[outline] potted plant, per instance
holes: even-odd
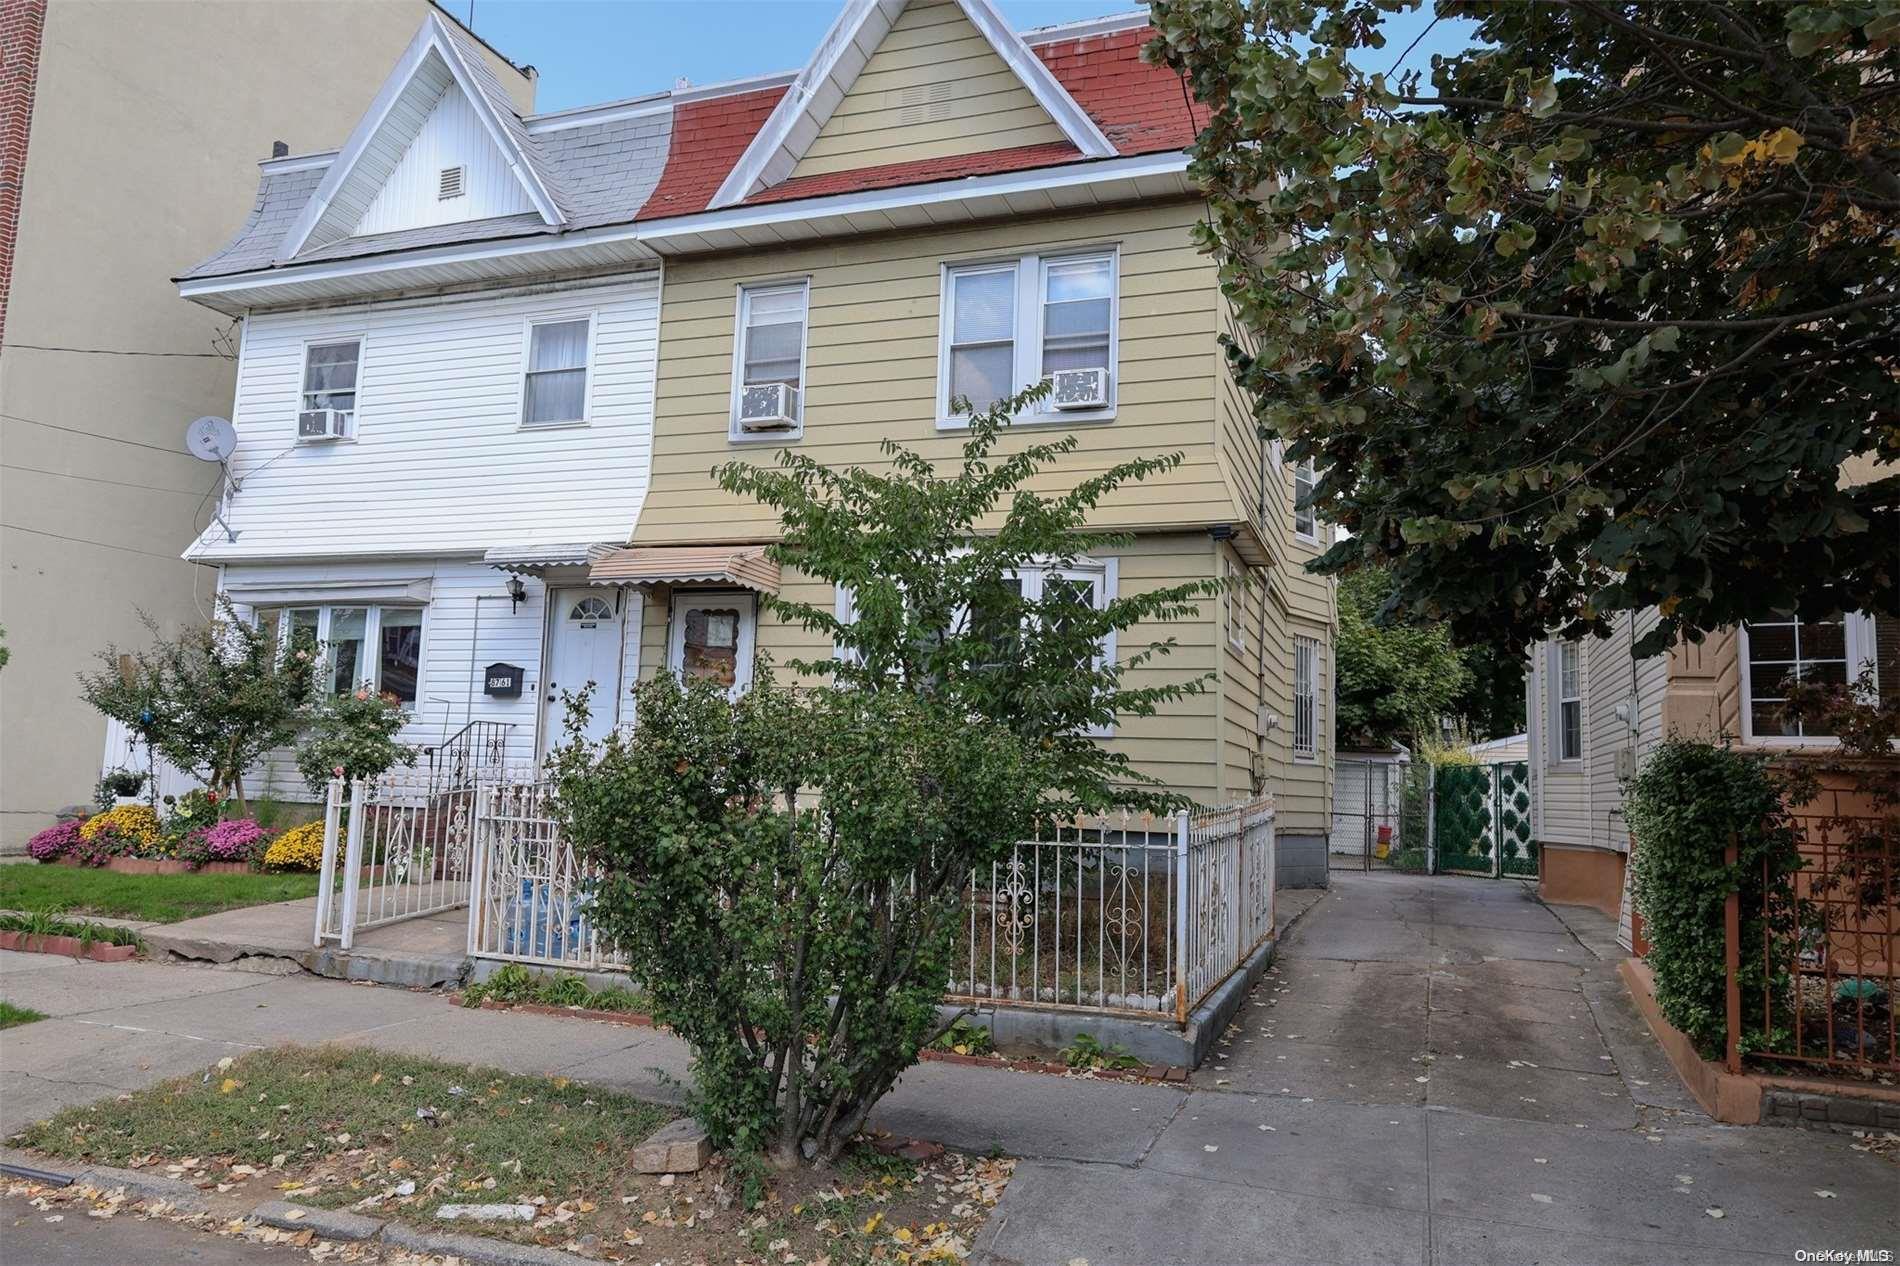
[[[97,784],[95,800],[101,813],[120,805],[140,803],[140,793],[148,778],[145,772],[120,767],[107,772]]]

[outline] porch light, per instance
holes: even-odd
[[[523,580],[518,576],[511,575],[506,582],[507,594],[511,601],[511,614],[518,612],[519,605],[526,598],[526,589]]]

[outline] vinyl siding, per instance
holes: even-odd
[[[439,558],[328,563],[232,565],[223,569],[220,586],[293,585],[343,581],[374,582],[427,578],[432,584],[424,618],[422,656],[414,716],[397,737],[414,747],[440,743],[471,721],[494,721],[509,724],[507,760],[527,765],[537,754],[537,723],[542,704],[542,649],[548,613],[547,588],[538,579],[526,578],[526,598],[515,611],[506,597],[502,574],[475,558]],[[280,748],[246,776],[247,793],[299,801],[313,798],[296,769],[294,751]],[[622,666],[622,683],[634,681],[645,661],[643,647],[633,632],[642,627],[642,595],[627,591],[624,615],[628,632]],[[513,663],[525,669],[522,694],[517,698],[494,698],[483,694],[483,670],[495,662]],[[611,706],[624,715],[624,689],[611,700],[597,696],[595,707]],[[333,606],[349,604],[346,589],[330,600]]]
[[[964,436],[936,427],[940,273],[943,263],[1115,245],[1120,251],[1118,410],[1113,421],[1076,423],[1077,450],[1031,485],[1052,493],[1128,458],[1181,450],[1182,468],[1118,491],[1097,511],[1098,524],[1151,529],[1233,521],[1236,511],[1214,455],[1214,384],[1206,370],[1217,329],[1215,270],[1188,240],[1199,207],[1185,203],[680,262],[667,269],[652,483],[634,535],[637,544],[770,539],[778,528],[769,510],[717,491],[708,472],[733,457],[770,464],[780,445],[729,440],[735,314],[740,284],[804,276],[811,277],[802,437],[790,443],[824,465],[883,468],[882,440],[893,438],[946,465],[957,460]],[[1062,433],[1060,427],[1025,428],[1002,445],[1006,451]]]
[[[1220,687],[1211,682],[1209,691],[1163,705],[1154,716],[1125,718],[1105,745],[1128,756],[1136,768],[1204,805],[1223,802],[1219,778],[1215,719]],[[1202,602],[1195,618],[1169,623],[1140,623],[1119,636],[1116,651],[1122,662],[1149,646],[1172,638],[1172,650],[1129,674],[1125,681],[1132,687],[1179,683],[1221,670],[1218,602]],[[1145,534],[1111,556],[1117,561],[1117,593],[1128,596],[1209,576],[1212,561],[1209,538],[1198,533]],[[762,613],[756,643],[759,655],[772,657],[781,682],[803,680],[784,666],[788,659],[824,660],[832,650],[822,635]],[[640,639],[642,672],[649,678],[666,663],[667,629],[673,600],[691,593],[678,589],[649,602]],[[835,597],[831,585],[790,570],[781,584],[781,596],[832,610]]]
[[[793,170],[793,178],[895,163],[1063,141],[1065,134],[952,0],[915,0],[902,13]]]
[[[466,95],[452,83],[441,97],[352,232],[358,236],[516,214],[535,210],[521,182],[481,123]],[[464,194],[456,199],[438,198],[441,169],[454,166],[464,167]]]
[[[1576,762],[1555,762],[1552,726],[1551,660],[1553,643],[1538,643],[1533,656],[1527,730],[1529,753],[1535,787],[1533,828],[1539,842],[1581,845],[1590,843],[1590,767],[1593,755],[1588,742],[1588,720],[1593,664],[1589,654],[1580,655],[1579,674],[1586,721],[1583,758]]]
[[[658,273],[650,272],[609,284],[469,299],[363,306],[251,317],[244,335],[233,417],[239,437],[231,472],[242,485],[226,515],[240,536],[234,544],[214,525],[200,541],[210,557],[227,559],[467,552],[491,546],[626,540],[646,487],[652,428]],[[529,321],[534,319],[591,314],[594,320],[587,426],[523,428],[520,424]],[[300,445],[295,438],[306,342],[362,336],[354,440]]]

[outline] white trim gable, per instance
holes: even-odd
[[[841,14],[710,201],[709,211],[732,206],[789,177],[910,0],[849,0]],[[1086,159],[1115,157],[1118,151],[1032,50],[998,13],[991,0],[955,0],[961,11]]]
[[[459,90],[533,208],[549,226],[560,227],[567,219],[526,149],[498,113],[507,107],[492,100],[442,18],[430,13],[285,237],[277,257],[285,263],[309,248],[350,237],[446,93]]]

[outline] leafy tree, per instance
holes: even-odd
[[[140,616],[154,639],[150,650],[127,654],[110,645],[98,654],[102,669],[80,675],[82,697],[107,716],[140,733],[159,756],[199,778],[216,793],[234,790],[240,813],[248,813],[242,781],[243,771],[266,752],[290,742],[296,734],[319,660],[311,650],[301,647],[280,659],[274,636],[238,617],[228,600],[221,598],[218,618],[167,638],[151,616]]]
[[[948,1027],[938,1009],[957,960],[969,878],[1048,818],[1116,807],[1169,807],[1173,798],[1087,736],[1085,730],[1206,688],[1206,681],[1129,683],[1126,673],[1166,651],[1167,641],[1109,660],[1098,652],[1106,636],[1189,611],[1211,581],[1096,602],[1055,584],[1031,598],[1012,582],[1017,566],[1070,563],[1119,539],[1084,528],[1086,512],[1114,487],[1173,466],[1177,456],[1134,460],[1054,498],[1024,487],[1074,440],[1030,442],[1013,456],[996,456],[1000,430],[1021,398],[973,419],[960,466],[942,475],[914,452],[887,443],[888,469],[828,471],[797,452],[781,453],[778,471],[734,464],[719,472],[724,487],[753,494],[781,514],[780,562],[852,591],[856,618],[840,622],[832,608],[768,597],[769,610],[835,638],[843,657],[797,665],[819,685],[781,687],[767,663],[736,699],[714,682],[661,676],[634,690],[639,726],[587,744],[584,700],[569,712],[569,738],[552,760],[563,837],[600,869],[588,916],[652,993],[656,1015],[685,1038],[694,1053],[694,1111],[722,1146],[767,1149],[775,1162],[834,1161],[901,1073]]]
[[[1361,70],[1352,57],[1394,66],[1380,24],[1407,0],[1156,0],[1150,57],[1177,69],[1210,114],[1191,167],[1210,204],[1202,234],[1250,338],[1227,353],[1265,428],[1319,467],[1315,504],[1351,532],[1317,562],[1323,572],[1388,563],[1413,618],[1446,621],[1459,644],[1495,641],[1512,654],[1550,629],[1571,637],[1608,633],[1611,613],[1657,606],[1663,617],[1641,654],[1770,609],[1815,618],[1843,609],[1900,610],[1900,473],[1843,486],[1843,469],[1900,461],[1894,378],[1900,323],[1900,0],[1818,3],[1439,0],[1438,16],[1477,19],[1477,46],[1398,76]]]
[[[1435,736],[1442,718],[1451,713],[1472,683],[1464,658],[1442,626],[1378,622],[1392,599],[1392,581],[1385,569],[1363,569],[1344,577],[1338,588],[1339,624],[1336,643],[1338,732],[1342,743],[1355,746],[1382,746],[1396,741],[1415,746],[1418,735]]]
[[[1527,664],[1525,656],[1493,642],[1465,646],[1459,652],[1469,680],[1450,709],[1465,730],[1476,739],[1492,739],[1523,733],[1526,727],[1525,679]]]

